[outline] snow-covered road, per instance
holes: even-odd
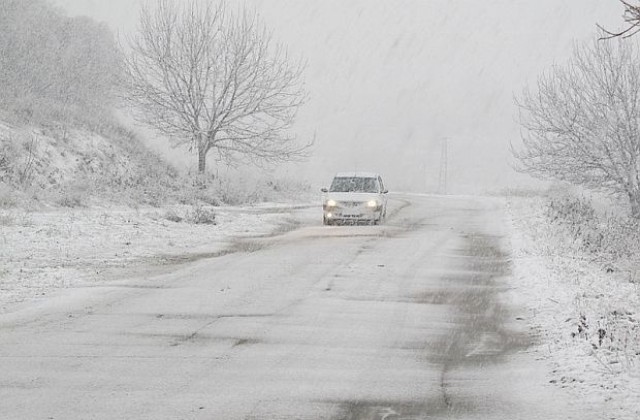
[[[391,197],[397,210],[383,226],[322,227],[318,217],[281,236],[246,239],[246,252],[237,252],[176,267],[174,271],[147,278],[141,277],[66,289],[45,302],[0,316],[0,417],[10,419],[573,419],[599,419],[603,413],[584,413],[563,390],[549,384],[546,375],[550,367],[530,350],[537,339],[518,318],[510,284],[511,266],[503,200],[490,198],[415,196]]]

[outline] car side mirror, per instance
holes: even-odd
[[[328,189],[326,188],[321,188],[321,189],[320,191],[324,193],[327,193],[328,191]]]

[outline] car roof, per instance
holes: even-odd
[[[334,177],[337,178],[354,178],[352,177],[359,178],[376,178],[380,175],[378,173],[370,172],[337,172]]]

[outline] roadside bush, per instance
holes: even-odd
[[[552,198],[548,204],[547,213],[548,218],[553,222],[560,221],[571,226],[579,226],[591,223],[597,219],[596,211],[588,200],[583,197],[571,197]]]
[[[204,224],[213,225],[217,224],[215,211],[213,209],[209,209],[199,204],[191,206],[191,209],[187,211],[185,218],[186,221],[193,224]]]
[[[177,223],[181,222],[185,219],[184,218],[178,215],[176,211],[172,209],[166,211],[164,217],[167,220]]]
[[[216,179],[213,187],[218,193],[218,195],[223,203],[230,205],[254,204],[263,202],[287,200],[299,197],[303,193],[310,190],[310,185],[290,178],[284,177],[279,178],[266,174],[262,174],[257,177],[253,174],[240,173],[230,173]]]
[[[234,180],[230,178],[219,178],[215,187],[218,191],[222,202],[229,205],[253,204],[258,201],[258,191],[254,188],[249,188],[246,181]]]
[[[170,209],[165,212],[164,217],[165,219],[176,223],[185,222],[193,224],[199,224],[216,225],[217,223],[215,210],[208,208],[199,203],[192,205],[184,211],[184,216],[182,216],[174,209]]]
[[[552,198],[547,207],[546,214],[551,223],[555,223],[560,225],[568,232],[570,237],[579,250],[595,253],[604,251],[605,241],[604,233],[600,228],[601,222],[595,210],[587,199],[580,197],[564,197],[562,198]]]
[[[640,256],[640,223],[635,219],[597,211],[589,200],[584,197],[572,197],[552,198],[547,206],[546,215],[550,222],[559,226],[570,240],[576,251],[585,252],[593,256],[595,260],[605,263],[608,267],[615,265],[620,258],[635,258]]]
[[[63,192],[55,202],[55,204],[61,207],[72,208],[83,207],[83,202],[82,197],[77,194],[71,193]]]

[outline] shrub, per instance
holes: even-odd
[[[165,213],[164,218],[168,220],[173,222],[178,223],[183,221],[183,217],[179,216],[172,208]]]
[[[581,197],[572,197],[552,198],[547,206],[546,215],[550,222],[559,226],[569,239],[577,251],[585,252],[593,256],[594,260],[598,260],[606,265],[608,270],[613,265],[617,265],[619,258],[633,258],[640,254],[640,222],[635,219],[597,211],[588,199]]]
[[[208,209],[203,206],[198,204],[192,206],[190,210],[188,210],[185,219],[189,222],[195,224],[206,224],[213,225],[217,224],[216,219],[216,213],[212,209]]]
[[[73,208],[82,207],[83,203],[82,199],[79,195],[66,193],[62,193],[59,198],[55,200],[55,204],[61,207]]]

